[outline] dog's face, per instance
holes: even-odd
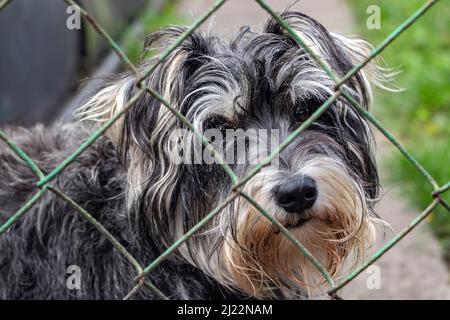
[[[229,44],[217,38],[193,33],[146,79],[146,85],[158,92],[189,120],[197,130],[210,140],[222,156],[230,166],[240,178],[245,177],[258,161],[271,152],[334,93],[334,82],[274,20],[268,20],[262,33],[254,33],[244,28]],[[373,156],[371,131],[364,118],[342,98],[338,98],[329,109],[265,167],[241,188],[291,232],[325,267],[333,277],[341,276],[349,258],[360,258],[374,239],[376,219],[371,212],[378,189],[378,178]],[[206,214],[232,194],[232,182],[220,165],[213,163],[195,135],[161,103],[148,94],[138,101],[109,131],[127,168],[128,186],[128,208],[138,236],[161,252],[201,220]],[[221,283],[258,297],[269,297],[275,288],[312,293],[324,283],[319,273],[285,236],[242,197],[238,197],[215,217],[210,224],[179,248],[178,257],[198,267]],[[364,58],[370,48],[365,42],[329,33],[313,19],[296,12],[285,12],[282,16],[326,62],[339,77]],[[79,112],[80,118],[105,121],[118,112],[137,91],[131,73],[120,77],[93,97]],[[370,76],[377,81],[376,66],[369,65],[365,73],[361,72],[344,87],[361,104],[368,108],[371,99]],[[153,49],[171,44],[185,29],[172,27],[164,29],[148,38],[146,49]],[[142,64],[143,71],[155,61],[151,59]]]

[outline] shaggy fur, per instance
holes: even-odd
[[[53,183],[94,216],[145,266],[231,194],[231,180],[218,164],[175,163],[177,152],[173,143],[173,132],[187,128],[170,111],[149,94],[139,100],[109,131],[58,176]],[[261,34],[244,27],[230,43],[208,34],[192,33],[146,80],[146,85],[159,92],[202,133],[212,128],[222,133],[229,129],[278,131],[281,142],[326,100],[333,94],[334,82],[274,20],[269,19]],[[379,221],[371,211],[378,192],[378,182],[371,131],[364,118],[340,97],[327,112],[281,153],[280,157],[243,186],[243,190],[256,199],[270,214],[291,231],[336,278],[343,275],[361,259],[375,237],[375,226]],[[323,279],[302,254],[243,198],[238,198],[225,209],[203,230],[180,247],[174,254],[147,276],[169,298],[181,299],[277,298],[315,296],[323,287]],[[49,193],[0,238],[0,299],[121,299],[132,289],[135,270],[98,231],[66,203]],[[46,174],[74,151],[96,126],[95,122],[104,122],[116,114],[137,91],[132,73],[126,73],[113,78],[77,112],[80,122],[46,128],[39,126],[29,129],[14,127],[5,128],[8,136],[23,148]],[[364,57],[371,48],[367,43],[328,32],[316,21],[298,12],[289,11],[281,14],[338,75],[342,76]],[[0,220],[1,224],[36,192],[36,176],[4,145],[0,145]],[[289,213],[277,204],[275,193],[288,177],[311,177],[317,186],[317,198],[312,206],[300,214]],[[370,81],[380,85],[385,79],[370,63],[365,72],[359,73],[343,87],[366,108],[371,102]],[[151,35],[146,42],[146,51],[157,50],[171,44],[185,29],[170,26]],[[81,290],[68,290],[66,268],[76,264],[82,271]],[[255,165],[248,161],[229,164],[241,179]],[[193,148],[198,139],[187,129],[183,135],[183,147]],[[142,288],[134,298],[149,299],[156,298],[148,288]],[[245,151],[251,158],[263,151],[249,143]],[[215,142],[215,146],[223,151],[235,144],[231,143]],[[139,68],[144,70],[155,61],[149,58]]]

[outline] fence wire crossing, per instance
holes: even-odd
[[[326,293],[333,298],[337,297],[337,291],[341,289],[393,247],[429,215],[440,204],[450,212],[450,205],[440,196],[450,189],[450,181],[440,186],[433,177],[372,114],[363,108],[345,89],[344,84],[355,75],[440,0],[429,0],[400,25],[377,47],[369,54],[363,62],[355,66],[340,79],[315,52],[307,45],[302,36],[298,34],[263,0],[255,0],[262,8],[275,19],[310,56],[335,82],[335,93],[304,122],[294,131],[266,158],[258,164],[244,177],[240,179],[214,149],[207,139],[177,110],[157,92],[151,88],[144,86],[144,80],[193,32],[224,4],[227,0],[219,0],[190,26],[173,44],[160,54],[155,63],[141,74],[136,67],[118,45],[88,12],[71,0],[64,0],[68,5],[76,7],[83,17],[105,40],[125,65],[134,73],[138,90],[122,110],[100,127],[90,136],[66,159],[46,176],[31,158],[0,130],[0,139],[37,175],[36,193],[0,227],[0,236],[4,233],[36,204],[49,191],[67,203],[90,223],[129,261],[136,271],[135,283],[133,288],[123,299],[130,299],[144,286],[148,286],[160,299],[170,299],[144,277],[150,273],[181,246],[186,241],[204,227],[229,204],[237,198],[242,197],[280,230],[293,244],[318,270],[329,287]],[[336,284],[325,268],[288,230],[267,212],[256,201],[240,188],[268,164],[333,104],[339,98],[344,98],[382,133],[409,161],[431,185],[433,190],[430,196],[430,205],[405,228],[379,250],[362,265]],[[164,252],[147,266],[143,267],[111,233],[88,212],[51,183],[60,173],[101,136],[124,114],[129,110],[138,99],[148,94],[158,100],[191,130],[230,177],[233,183],[233,193],[208,214],[196,225],[174,243]],[[0,5],[0,12],[9,4],[14,0],[1,0]]]

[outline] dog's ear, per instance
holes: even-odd
[[[160,62],[158,66],[144,81],[144,85],[150,87],[157,92],[177,109],[185,95],[186,83],[195,72],[204,62],[207,56],[213,54],[214,48],[202,34],[194,32],[185,39],[167,58]],[[119,145],[129,145],[129,141],[136,144],[145,151],[148,146],[149,139],[158,122],[176,121],[175,117],[170,117],[168,109],[161,105],[159,101],[147,93],[135,102],[133,106],[107,132],[113,142]],[[106,83],[97,93],[78,109],[75,115],[76,119],[80,121],[89,120],[102,123],[108,121],[125,107],[130,99],[139,91],[136,85],[136,78],[133,73],[127,72],[109,79]],[[160,54],[176,42],[186,29],[181,27],[167,27],[152,34],[145,40],[143,57],[152,54],[151,58],[144,60],[138,68],[142,74],[158,61]],[[170,126],[165,126],[168,131]]]
[[[387,66],[387,63],[379,56],[366,64],[359,74],[365,81],[386,91],[397,92],[402,90],[394,84],[394,79],[398,72]],[[348,57],[352,66],[360,65],[362,63],[368,58],[374,49],[374,47],[368,42],[357,37],[350,36],[346,36],[336,33],[331,33],[333,39],[336,44]]]
[[[334,33],[329,32],[316,20],[308,16],[296,11],[284,11],[280,15],[295,32],[299,34],[311,51],[313,51],[338,77],[342,77],[356,65],[364,61],[369,55],[373,48],[369,43],[363,40]],[[380,66],[385,62],[380,58],[375,61],[370,62],[351,79],[346,83],[349,88],[357,92],[356,96],[361,98],[359,102],[366,106],[370,105],[372,97],[372,85],[391,91],[399,90],[392,84],[392,80],[396,73],[389,68]],[[264,32],[283,36],[294,46],[299,46],[291,35],[274,19],[270,17],[267,21],[264,28]],[[299,47],[299,54],[304,54],[303,49]]]
[[[124,73],[119,75],[113,76],[107,78],[99,79],[104,83],[93,96],[86,101],[81,107],[77,109],[74,115],[75,120],[80,121],[89,121],[101,123],[107,122],[109,120],[123,109],[134,91],[135,79],[131,73]],[[117,123],[122,122],[119,120],[109,129],[107,133],[111,138],[117,135]],[[115,141],[118,139],[112,139]]]
[[[139,210],[139,214],[150,214],[154,212],[174,212],[172,205],[177,202],[173,199],[179,194],[173,191],[177,188],[180,175],[181,166],[174,165],[173,156],[171,152],[171,134],[184,125],[168,108],[150,94],[147,93],[134,102],[127,111],[114,124],[106,133],[117,147],[118,154],[127,172],[128,185],[127,190],[127,200],[129,207],[141,197],[145,197]],[[142,75],[159,61],[159,65],[145,79],[143,85],[151,88],[158,93],[176,109],[186,116],[187,110],[182,110],[183,103],[190,88],[189,83],[193,81],[196,74],[214,50],[214,42],[198,33],[191,34],[164,59],[160,61],[161,54],[176,42],[186,29],[177,27],[168,27],[160,30],[149,36],[145,42],[144,55],[152,54],[151,58],[143,60],[138,69]],[[141,89],[136,84],[136,79],[134,73],[128,72],[117,77],[111,81],[95,95],[78,111],[77,116],[78,120],[91,120],[99,122],[105,122],[117,115]]]
[[[336,46],[330,33],[316,20],[298,11],[285,11],[280,13],[280,17],[289,25],[293,31],[301,37],[305,45],[318,56],[327,64],[333,63],[339,63],[338,69],[347,69],[351,67],[350,62],[345,56],[341,57],[342,54]],[[282,27],[276,20],[271,17],[266,21],[263,32],[284,37],[285,41],[294,47],[298,47],[299,54],[304,54],[305,52],[287,30]]]

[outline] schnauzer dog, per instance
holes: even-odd
[[[218,205],[234,193],[232,180],[216,161],[191,161],[206,149],[189,154],[188,150],[198,150],[198,137],[156,98],[148,94],[138,99],[124,115],[99,139],[51,182],[95,217],[143,266],[151,262]],[[239,130],[245,134],[243,148],[248,157],[242,161],[226,161],[238,177],[243,178],[253,169],[260,155],[274,149],[334,93],[335,83],[295,40],[273,19],[269,19],[260,33],[244,28],[229,42],[206,33],[194,32],[146,78],[145,85],[158,92],[202,133],[209,130],[227,134],[227,140],[212,139],[221,156],[234,147],[240,137],[236,134],[230,138],[227,132]],[[364,117],[343,98],[339,98],[276,158],[241,186],[242,190],[255,199],[275,219],[288,229],[316,258],[334,278],[342,277],[359,263],[376,236],[376,226],[383,223],[372,210],[379,190],[371,129]],[[172,299],[217,299],[314,297],[324,289],[324,280],[308,259],[264,216],[242,197],[237,197],[211,221],[146,277],[165,294]],[[29,212],[0,237],[0,299],[121,299],[134,287],[135,269],[98,230],[69,205],[49,191]],[[109,79],[77,112],[78,121],[46,127],[40,125],[30,128],[8,126],[2,129],[47,173],[71,154],[98,125],[116,115],[139,90],[133,73],[125,73]],[[365,58],[372,48],[366,42],[329,32],[318,22],[300,12],[286,11],[281,15],[337,75],[342,76]],[[5,223],[36,191],[36,176],[7,146],[0,145],[0,222]],[[366,109],[372,103],[372,85],[383,85],[387,75],[381,67],[370,63],[342,87]],[[140,70],[147,70],[156,60],[157,52],[171,44],[186,30],[181,27],[167,27],[151,35],[145,43],[145,51],[154,50],[153,58],[143,59]],[[80,269],[79,289],[67,287],[68,269],[75,265]],[[159,298],[150,288],[142,287],[133,298],[141,299]],[[278,139],[266,138],[267,146],[254,142],[262,131]],[[240,151],[232,151],[231,156],[240,156]]]

